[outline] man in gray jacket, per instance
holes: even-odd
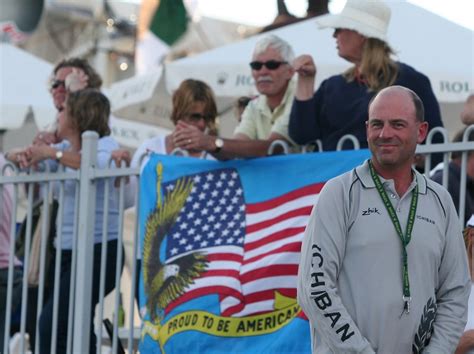
[[[298,279],[298,301],[310,321],[313,353],[449,353],[453,353],[465,326],[470,285],[466,253],[464,247],[461,228],[451,197],[443,187],[427,179],[411,167],[417,144],[424,140],[428,127],[424,119],[423,103],[415,93],[401,86],[393,86],[380,91],[370,104],[366,125],[368,141],[372,157],[359,167],[327,182],[312,213],[303,243]]]

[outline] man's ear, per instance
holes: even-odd
[[[424,122],[419,123],[418,130],[418,135],[417,142],[418,144],[422,143],[425,139],[428,133],[428,129],[429,127],[428,122],[424,121]]]
[[[287,65],[290,67],[288,68],[289,76],[288,74],[289,79],[291,79],[295,73],[295,70],[292,65]]]

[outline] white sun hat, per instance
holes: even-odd
[[[319,16],[315,18],[317,25],[321,28],[337,28],[353,30],[368,38],[376,38],[386,42],[387,29],[390,21],[391,11],[389,7],[381,0],[348,0],[340,14],[330,14]]]

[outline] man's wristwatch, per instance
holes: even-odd
[[[59,150],[57,152],[56,150],[55,157],[58,162],[59,162],[63,156],[63,151]]]
[[[214,143],[215,143],[216,148],[213,152],[215,153],[219,153],[223,147],[224,146],[224,142],[223,139],[219,138],[216,138]]]

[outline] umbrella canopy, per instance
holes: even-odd
[[[162,118],[169,115],[170,109],[170,105],[164,97],[169,97],[168,93],[164,89],[164,82],[160,86],[162,70],[160,69],[145,75],[141,75],[119,81],[111,85],[112,86],[104,91],[111,103],[113,115],[110,123],[113,136],[123,145],[134,148],[139,147],[142,142],[147,139],[157,135],[167,135],[173,127],[169,119]]]
[[[472,31],[410,3],[398,2],[387,2],[393,11],[388,33],[388,42],[396,52],[399,60],[410,65],[430,78],[435,94],[440,102],[461,102],[465,100],[470,90],[474,89],[474,37]],[[238,96],[256,93],[248,64],[251,60],[255,43],[266,34],[262,34],[237,43],[218,48],[201,54],[176,61],[167,65],[166,80],[168,90],[173,90],[185,78],[191,77],[204,80],[209,83],[218,96]],[[343,72],[351,64],[338,57],[334,38],[330,29],[319,31],[313,19],[302,22],[269,32],[279,36],[292,45],[296,55],[312,54],[318,69],[316,87],[327,77]]]
[[[139,75],[113,83],[107,91],[107,94],[111,102],[114,115],[119,118],[126,118],[142,123],[159,125],[159,126],[172,129],[172,124],[169,118],[171,111],[171,99],[169,93],[166,91],[164,82],[162,79],[162,68],[144,75]]]
[[[56,111],[47,87],[48,79],[53,69],[51,64],[25,51],[6,43],[0,43],[0,82],[1,86],[0,95],[0,129],[5,130],[18,128],[22,126],[30,110],[33,112],[36,124],[41,129],[54,122]]]

